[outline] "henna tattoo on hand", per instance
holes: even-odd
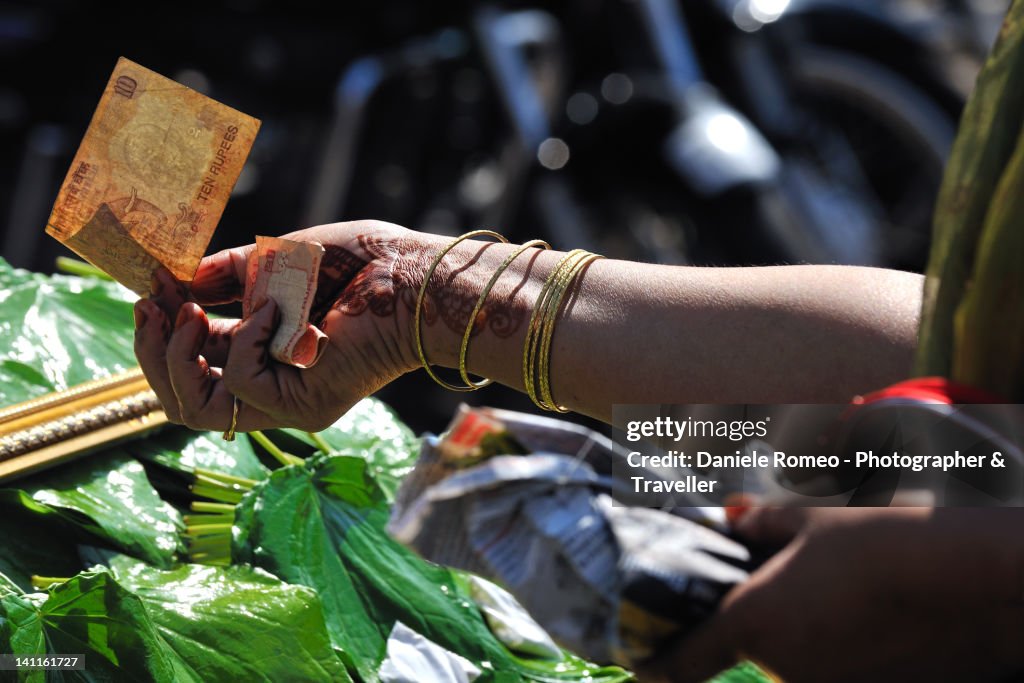
[[[314,324],[319,324],[330,308],[339,308],[346,314],[357,315],[363,311],[348,311],[341,304],[347,290],[354,284],[354,280],[370,262],[344,247],[337,245],[325,245],[325,252],[321,262],[317,289],[311,309],[310,318]]]
[[[329,309],[334,308],[347,315],[358,316],[368,310],[379,317],[393,316],[398,305],[404,306],[409,313],[413,312],[423,277],[436,253],[432,247],[411,239],[391,239],[361,235],[357,238],[361,249],[373,258],[368,261],[344,247],[329,246],[321,267],[320,282],[313,307],[313,320],[320,321]],[[424,302],[423,323],[430,326],[440,318],[451,331],[461,334],[467,325],[478,295],[464,280],[463,267],[454,268],[446,257],[436,268],[428,286]],[[511,289],[503,297],[496,287],[474,323],[472,335],[478,334],[488,327],[499,337],[508,337],[520,327],[524,319],[524,311],[512,305],[519,288]]]
[[[379,317],[392,317],[398,305],[413,313],[422,279],[436,253],[436,246],[417,239],[359,235],[357,249],[326,243],[318,278],[318,285],[310,311],[310,321],[319,326],[330,309],[336,309],[348,316],[358,316],[368,311]],[[465,329],[478,296],[476,287],[471,286],[468,278],[473,276],[463,265],[453,264],[454,256],[444,258],[435,270],[426,292],[422,322],[432,326],[439,318],[451,331],[461,334]],[[228,259],[201,265],[191,288],[192,296],[200,302],[214,304],[237,300],[242,296],[244,283],[239,280],[235,267]],[[523,325],[525,311],[513,306],[519,287],[494,288],[477,317],[472,332],[474,336],[489,328],[498,337],[508,337]],[[183,290],[178,296],[182,302],[188,298]],[[165,283],[159,282],[154,284],[164,290]]]

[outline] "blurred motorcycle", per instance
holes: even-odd
[[[383,206],[396,222],[442,232],[456,232],[468,225],[495,225],[516,239],[539,235],[558,245],[583,246],[614,256],[670,263],[733,264],[792,262],[854,263],[921,269],[927,249],[931,210],[962,102],[923,36],[894,21],[882,3],[817,0],[724,0],[678,3],[673,0],[622,0],[615,2],[570,2],[556,8],[471,4],[463,22],[384,54],[364,56],[349,65],[337,87],[332,125],[305,217],[310,224],[345,216],[380,215]]]

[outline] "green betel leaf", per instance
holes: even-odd
[[[38,604],[46,599],[42,595],[24,595],[19,592],[9,592],[9,585],[7,591],[0,590],[0,653],[28,656],[46,654],[46,643],[43,631],[43,624]],[[18,673],[16,680],[28,683],[43,683],[45,679],[45,671],[27,671]]]
[[[17,502],[0,502],[0,574],[23,591],[31,591],[31,575],[72,576],[83,568],[77,557],[76,545],[81,542],[80,534],[74,533],[74,528],[51,515],[40,514],[27,509]],[[0,586],[0,593],[4,592]]]
[[[110,565],[119,583],[138,596],[163,639],[188,666],[197,679],[205,681],[349,681],[342,661],[332,647],[327,631],[321,602],[314,591],[306,587],[287,584],[261,570],[242,566],[222,568],[185,564],[169,571],[158,570],[127,557],[112,558]]]
[[[158,566],[170,566],[180,548],[179,534],[183,527],[180,515],[172,506],[162,500],[147,479],[142,465],[118,448],[101,455],[88,457],[61,468],[15,482],[16,488],[0,490],[0,495],[40,514],[55,514],[87,532],[107,541],[115,547]]]
[[[203,432],[196,432],[186,429],[168,429],[144,439],[125,444],[124,449],[135,457],[177,471],[191,474],[196,467],[255,480],[262,479],[270,472],[259,460],[248,437],[240,434],[233,442],[224,441],[219,435]]]
[[[6,596],[7,594],[14,593],[19,593],[23,591],[14,580],[4,573],[0,571],[0,597]]]
[[[277,471],[243,501],[235,520],[243,530],[237,554],[285,580],[314,588],[323,600],[332,642],[345,653],[362,680],[377,681],[377,670],[384,657],[387,638],[398,620],[430,640],[480,666],[487,680],[520,680],[518,670],[508,653],[490,632],[476,607],[460,592],[449,570],[427,563],[391,539],[383,530],[389,516],[384,495],[366,471],[366,464],[359,458],[339,456],[313,459],[306,467],[288,467]]]
[[[132,346],[133,328],[132,306],[136,296],[120,285],[95,279],[40,275],[13,268],[0,258],[0,406],[7,406],[56,390],[62,390],[89,380],[118,373],[136,365]]]
[[[32,674],[21,677],[22,681],[143,681],[192,683],[200,681],[165,642],[148,616],[141,600],[120,586],[106,569],[82,573],[66,582],[52,586],[46,594],[8,595],[0,599],[0,651],[21,655],[62,654],[80,654],[85,656],[86,670],[52,672],[44,678],[32,678]]]
[[[389,500],[392,500],[402,478],[411,471],[419,452],[419,440],[388,406],[376,399],[368,398],[359,402],[332,426],[313,436],[295,429],[282,429],[277,432],[300,442],[309,448],[319,447],[314,439],[318,439],[328,446],[332,455],[344,455],[360,457],[370,464],[370,470]],[[292,446],[286,445],[285,450],[298,451]]]

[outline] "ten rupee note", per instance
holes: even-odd
[[[259,121],[121,57],[107,85],[55,203],[46,231],[90,262],[139,294],[149,293],[152,272],[163,264],[181,281],[191,282],[259,129]]]

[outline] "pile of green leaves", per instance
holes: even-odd
[[[496,639],[452,572],[424,561],[391,540],[383,530],[394,491],[416,456],[417,440],[384,405],[366,399],[333,427],[318,435],[277,429],[259,437],[268,448],[243,436],[229,444],[216,436],[173,428],[90,455],[59,468],[0,486],[0,651],[22,655],[84,654],[87,669],[60,673],[20,672],[17,680],[268,681],[376,680],[390,631],[398,621],[482,669],[481,680],[622,681],[632,677],[622,669],[596,667],[567,654],[558,662],[517,657]],[[0,404],[5,405],[132,367],[131,294],[111,283],[89,278],[47,277],[14,270],[0,259]]]

